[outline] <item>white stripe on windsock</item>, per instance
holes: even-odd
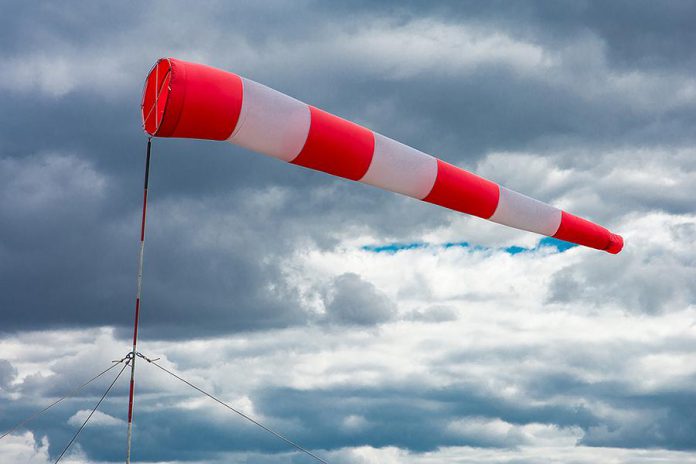
[[[437,174],[437,160],[431,156],[380,134],[374,132],[375,146],[371,163],[367,171],[360,181],[371,185],[419,199],[425,198],[433,187]]]
[[[242,106],[238,122],[228,141],[254,151],[260,152],[287,162],[291,161],[300,153],[308,136],[310,124],[310,111],[307,105],[291,97],[248,79],[242,78],[243,88]]]
[[[557,231],[560,225],[562,213],[559,209],[504,187],[500,186],[500,195],[498,205],[494,213],[489,220],[497,223],[549,236],[553,236]]]

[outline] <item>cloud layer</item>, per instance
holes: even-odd
[[[540,246],[540,238],[356,184],[290,166],[217,142],[155,140],[143,292],[142,351],[336,463],[537,462],[542,455],[550,462],[696,462],[696,325],[696,210],[692,201],[696,193],[696,70],[694,6],[683,2],[353,2],[349,4],[277,1],[263,2],[155,2],[134,6],[47,2],[6,5],[0,23],[0,229],[0,430],[52,401],[126,352],[132,317],[144,143],[137,113],[143,77],[159,56],[173,56],[230,69],[525,193],[601,222],[625,235],[626,250],[616,257],[586,249]],[[309,462],[142,362],[136,413],[136,457],[148,462]],[[52,462],[106,387],[103,380],[0,442],[0,461]],[[122,381],[82,436],[71,457],[73,462],[116,462],[122,460],[127,386]]]

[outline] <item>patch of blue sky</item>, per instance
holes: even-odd
[[[564,241],[551,237],[546,237],[541,239],[537,247],[538,248],[551,246],[556,248],[559,252],[563,252],[567,250],[579,246],[576,244]]]
[[[455,248],[466,248],[475,251],[493,250],[494,248],[471,244],[463,241],[464,242],[447,242],[440,244],[431,244],[424,242],[392,243],[377,245],[365,245],[361,247],[361,250],[376,253],[381,253],[394,254],[401,251],[428,248],[440,248],[444,249]],[[499,249],[511,255],[536,251],[542,248],[546,248],[551,247],[556,249],[556,252],[561,253],[578,245],[559,240],[551,237],[547,237],[540,240],[535,247],[529,248],[515,245],[506,247]]]
[[[393,254],[399,251],[416,249],[428,247],[428,244],[423,242],[413,242],[411,243],[394,243],[382,245],[365,245],[361,247],[362,250],[377,253],[384,253]]]
[[[521,253],[532,251],[532,249],[527,248],[519,246],[514,245],[504,248],[505,252],[511,255],[515,255]]]

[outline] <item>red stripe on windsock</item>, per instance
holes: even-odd
[[[198,139],[225,140],[231,135],[237,123],[241,109],[243,94],[243,87],[241,78],[235,74],[199,64],[185,62],[169,58],[170,67],[169,89],[161,121],[155,132],[151,132],[152,125],[145,124],[145,128],[152,135],[163,137],[198,138]],[[157,65],[158,72],[163,72]]]
[[[437,164],[438,171],[434,186],[429,194],[422,200],[486,219],[492,216],[496,209],[499,198],[499,188],[497,184],[464,170],[438,159]]]
[[[563,211],[560,225],[558,231],[552,236],[555,238],[601,250],[604,250],[614,254],[618,253],[623,248],[623,239],[618,235],[612,233],[605,228],[596,224],[574,215]]]
[[[311,123],[308,136],[304,146],[299,154],[291,163],[353,180],[359,180],[367,171],[371,162],[374,150],[374,134],[368,129],[318,109],[310,106]]]

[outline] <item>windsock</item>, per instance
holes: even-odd
[[[204,139],[226,141],[287,162],[367,184],[515,228],[533,232],[615,254],[621,251],[624,239],[601,226],[514,191],[370,130],[238,75],[211,67],[171,58],[163,58],[158,61],[147,76],[141,104],[144,129],[150,136]]]

